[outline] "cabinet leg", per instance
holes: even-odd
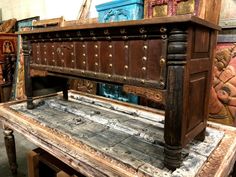
[[[64,89],[63,90],[63,98],[64,100],[68,100],[68,89],[66,88]]]
[[[12,174],[15,175],[17,174],[17,167],[16,156],[15,141],[13,133],[13,130],[6,128],[4,130],[4,137],[6,150],[7,154],[10,167]]]
[[[63,98],[64,100],[68,100],[68,90],[69,88],[68,81],[65,81],[65,84],[63,90]]]
[[[33,101],[32,97],[28,97],[27,100],[27,109],[33,109],[34,107]]]
[[[195,140],[202,141],[204,141],[205,140],[206,130],[205,128],[204,130],[201,130],[203,131],[199,133],[195,138]]]
[[[164,151],[164,164],[167,168],[171,170],[175,170],[176,168],[180,167],[180,165],[182,162],[182,148],[179,146],[170,146],[165,144]]]

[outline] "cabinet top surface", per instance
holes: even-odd
[[[189,23],[196,24],[208,27],[217,30],[218,30],[222,29],[218,26],[214,24],[204,20],[192,15],[188,14],[189,15],[183,15],[167,17],[156,17],[151,19],[135,20],[118,22],[104,23],[83,24],[74,25],[72,26],[56,27],[41,29],[35,29],[31,31],[27,31],[17,33],[19,34],[25,34],[42,33],[59,31],[78,30],[86,29],[103,28],[107,28],[129,26],[137,26],[144,25],[142,26],[148,25],[163,24],[182,23]]]

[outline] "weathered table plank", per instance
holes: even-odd
[[[136,106],[129,108],[125,105],[121,105],[115,102],[106,102],[106,99],[101,99],[95,96],[92,97],[70,93],[68,101],[63,100],[61,95],[36,99],[37,107],[33,110],[26,109],[26,103],[22,101],[10,103],[8,105],[0,106],[0,110],[1,119],[6,126],[18,131],[29,139],[34,143],[67,163],[75,169],[88,176],[154,176],[158,177],[169,176],[177,176],[181,175],[187,177],[195,176],[205,174],[206,168],[204,164],[211,162],[217,147],[227,140],[236,141],[234,137],[227,135],[222,131],[208,127],[205,142],[194,141],[184,149],[184,160],[180,168],[174,171],[170,171],[163,166],[163,116],[158,116],[150,109],[136,109]],[[212,162],[217,165],[221,162]]]

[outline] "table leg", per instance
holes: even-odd
[[[63,88],[63,98],[64,100],[68,100],[68,90],[69,86],[67,80]]]
[[[4,137],[6,150],[7,154],[10,167],[11,171],[13,175],[17,174],[17,167],[16,156],[15,141],[13,133],[13,130],[12,130],[8,128],[4,128]]]
[[[23,45],[22,45],[24,57],[24,69],[25,85],[25,91],[27,98],[27,109],[34,109],[33,98],[32,80],[31,78],[30,71],[30,63],[31,49],[29,48],[30,44],[26,41],[23,41]]]

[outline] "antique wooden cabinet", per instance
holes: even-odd
[[[174,169],[180,165],[181,161],[181,151],[193,138],[204,139],[205,135],[206,122],[208,115],[208,100],[211,81],[211,76],[213,51],[216,41],[216,31],[220,29],[216,26],[203,20],[191,15],[184,15],[143,20],[97,24],[89,24],[74,26],[37,30],[26,32],[21,32],[23,39],[23,49],[25,60],[25,77],[28,109],[34,109],[31,81],[33,71],[41,71],[41,75],[47,75],[65,77],[80,77],[102,82],[114,83],[126,86],[136,87],[142,90],[144,94],[148,94],[150,89],[155,96],[155,100],[165,104],[165,116],[164,137],[165,141],[164,156],[164,163],[169,169]],[[63,90],[64,98],[67,99],[67,88],[64,86]]]

